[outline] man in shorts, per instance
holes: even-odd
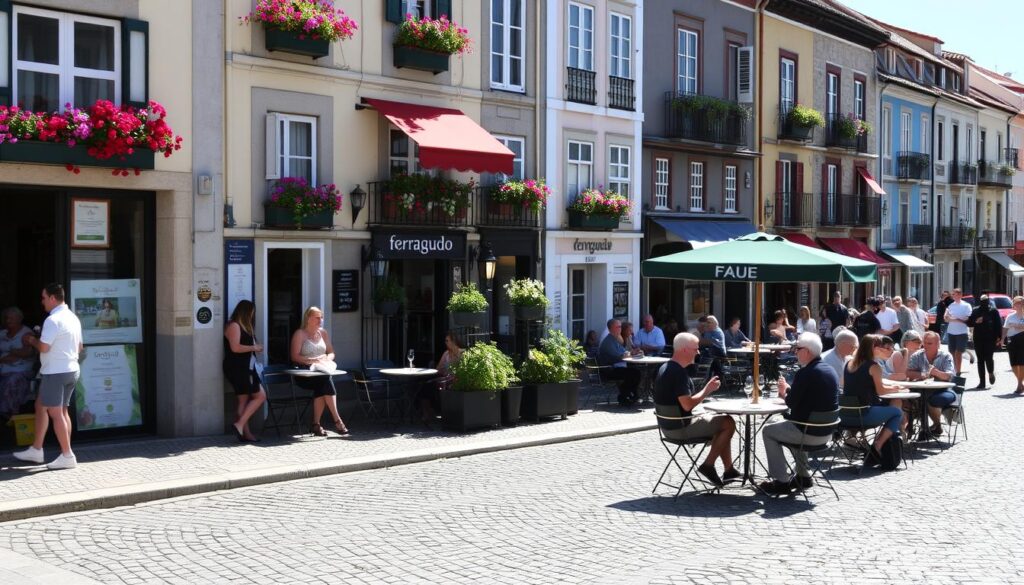
[[[945,320],[947,324],[947,336],[948,350],[952,355],[955,374],[960,376],[962,357],[967,348],[968,330],[968,324],[973,308],[970,304],[962,300],[962,291],[958,288],[954,288],[951,297],[953,301],[947,308],[945,314]]]
[[[46,466],[50,469],[71,469],[78,465],[70,443],[71,421],[67,410],[79,376],[79,354],[83,350],[81,322],[65,303],[65,293],[62,284],[52,283],[43,288],[41,298],[42,306],[49,314],[38,337],[28,334],[23,337],[24,342],[32,346],[39,352],[41,365],[41,381],[36,402],[35,435],[33,444],[25,450],[13,453],[17,459],[34,463],[44,463],[43,444],[49,421],[52,420],[54,431],[62,453]]]
[[[677,428],[664,430],[669,438],[684,440],[706,438],[711,441],[708,458],[696,469],[713,484],[720,487],[724,482],[737,479],[741,474],[732,466],[731,441],[735,431],[735,421],[728,415],[692,414],[696,406],[721,387],[718,377],[712,377],[698,393],[687,370],[699,354],[699,339],[691,333],[679,333],[673,340],[673,358],[660,368],[655,383],[654,398],[658,415],[675,417],[693,417],[686,420],[669,422],[679,423]],[[721,459],[724,467],[722,477],[716,472],[715,459]]]

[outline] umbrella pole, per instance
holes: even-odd
[[[753,386],[752,403],[755,404],[759,403],[760,388],[758,384],[760,355],[759,351],[761,335],[762,302],[763,286],[763,282],[755,282],[755,296],[754,343],[753,366]]]

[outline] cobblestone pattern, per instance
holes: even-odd
[[[806,504],[802,498],[770,499],[744,488],[717,495],[674,498],[649,492],[667,459],[654,431],[215,493],[125,508],[0,525],[0,547],[107,583],[198,582],[307,583],[596,583],[600,584],[763,583],[1024,583],[1024,558],[1017,554],[1024,542],[1024,491],[1020,487],[1024,446],[1016,437],[1024,410],[1024,398],[1011,397],[1012,383],[1004,373],[997,389],[967,394],[970,439],[945,450],[922,449],[909,469],[893,473],[836,471],[834,480],[842,501],[820,487]]]

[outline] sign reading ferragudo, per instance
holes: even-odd
[[[465,257],[466,235],[457,232],[439,234],[431,233],[405,232],[407,233],[375,233],[373,237],[373,245],[385,258],[392,259],[461,259]]]

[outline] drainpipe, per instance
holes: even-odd
[[[542,37],[541,28],[542,20],[541,13],[543,9],[542,4],[538,1],[535,5],[535,25],[534,92],[535,105],[534,110],[534,129],[535,145],[534,154],[536,162],[536,176],[546,176],[540,169],[542,161],[540,154],[542,150],[541,123],[541,116],[544,111],[541,96],[547,93],[541,91],[542,68]],[[538,212],[541,224],[537,234],[536,246],[537,256],[535,265],[536,277],[543,281],[542,268],[544,264],[545,253],[544,242],[544,234],[546,230],[546,220],[543,211]]]
[[[934,148],[932,148],[930,153],[931,161],[930,167],[931,197],[930,207],[933,215],[938,221],[931,222],[933,226],[938,225],[941,229],[941,218],[942,210],[938,210],[935,205],[936,197],[935,167]],[[933,143],[937,140],[941,143],[945,136],[936,136],[936,130],[937,126],[936,113],[938,97],[932,103],[930,122],[931,127],[930,132],[930,136]],[[937,238],[937,231],[933,228],[932,237],[932,259],[934,263]],[[939,283],[933,282],[932,290],[936,289]]]

